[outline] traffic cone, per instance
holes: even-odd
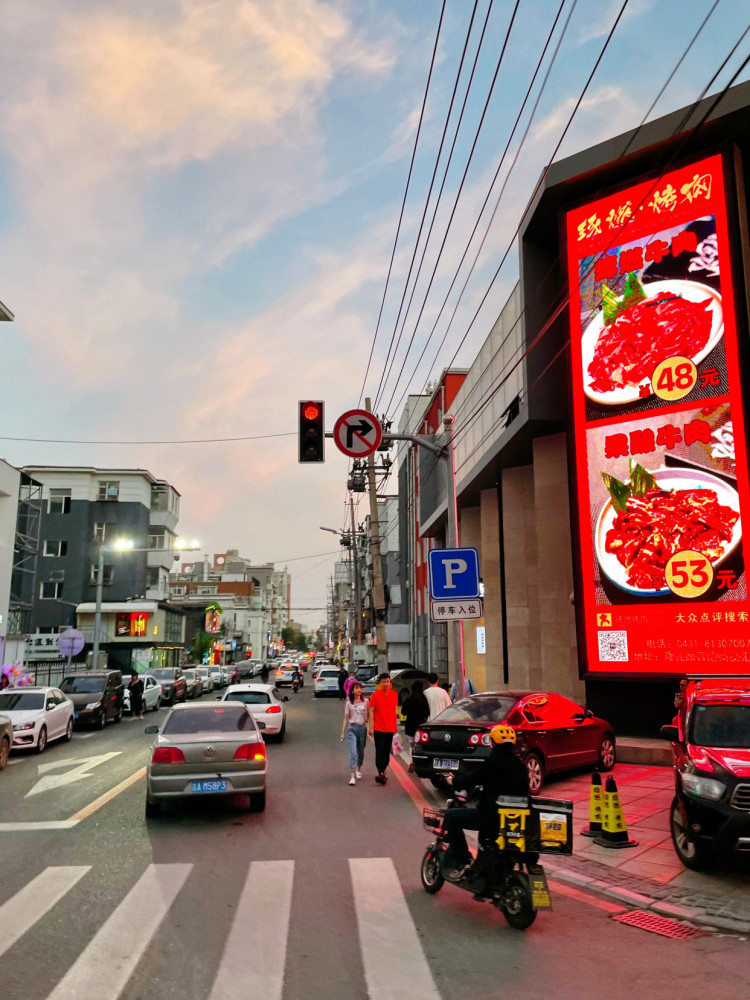
[[[599,772],[593,772],[592,777],[590,796],[589,826],[581,831],[582,835],[588,837],[596,837],[600,835],[602,831],[602,817],[603,795],[601,780],[601,776]]]
[[[637,846],[638,842],[629,838],[624,815],[617,788],[614,778],[610,776],[606,780],[602,820],[602,830],[601,835],[595,838],[594,843],[607,848],[624,848]]]

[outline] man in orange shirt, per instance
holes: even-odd
[[[384,786],[388,780],[386,773],[390,760],[390,754],[393,738],[397,728],[398,697],[396,691],[392,690],[390,677],[389,673],[383,673],[379,675],[379,688],[374,691],[370,699],[370,710],[368,726],[370,736],[374,737],[375,747],[375,758],[377,774],[375,781]]]

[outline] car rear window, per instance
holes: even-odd
[[[15,692],[0,694],[0,712],[7,711],[32,710],[44,708],[44,694],[37,692]]]
[[[325,678],[337,678],[339,671],[336,669],[325,669],[320,671],[319,676]]]
[[[225,701],[237,701],[246,704],[268,704],[271,700],[269,695],[264,692],[251,692],[231,692],[227,694]]]
[[[697,704],[693,710],[690,726],[689,742],[697,746],[723,748],[750,748],[750,705],[705,705]]]
[[[163,734],[175,735],[184,734],[193,734],[210,731],[219,732],[228,732],[254,730],[256,725],[249,713],[234,706],[201,707],[184,711],[175,711],[168,718],[162,730]]]
[[[446,709],[430,722],[453,722],[474,721],[503,722],[516,703],[516,698],[490,697],[470,697],[458,701]]]
[[[105,682],[103,678],[99,677],[89,677],[81,675],[65,677],[60,684],[60,690],[66,693],[97,693],[104,690]]]

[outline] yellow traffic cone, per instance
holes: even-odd
[[[602,822],[602,834],[594,839],[594,843],[607,848],[623,848],[637,846],[638,842],[629,838],[624,815],[617,788],[614,778],[610,776],[606,780]]]
[[[601,781],[601,776],[599,772],[594,772],[592,775],[590,798],[589,821],[589,826],[581,831],[582,835],[588,837],[596,837],[600,835],[602,831],[602,819],[603,793]]]

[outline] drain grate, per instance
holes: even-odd
[[[675,939],[687,939],[702,935],[704,932],[696,928],[667,917],[641,910],[636,910],[623,914],[613,916],[613,920],[667,937]]]

